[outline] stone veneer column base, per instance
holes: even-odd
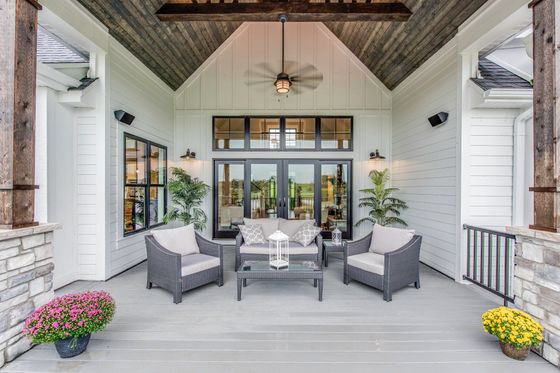
[[[30,341],[22,335],[22,330],[25,319],[37,308],[51,300],[54,295],[53,288],[53,231],[61,227],[57,224],[44,224],[34,227],[10,230],[0,230],[0,367],[31,348]]]
[[[556,366],[560,368],[560,234],[533,230],[525,228],[513,227],[508,227],[508,231],[516,235],[516,249],[514,277],[515,306],[530,314],[544,326],[544,342],[539,352],[541,356]]]

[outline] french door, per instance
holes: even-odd
[[[329,238],[333,229],[337,227],[342,231],[345,238],[351,238],[352,234],[351,172],[352,160],[301,160],[247,159],[245,160],[214,160],[214,212],[213,227],[214,237],[235,237],[238,231],[238,225],[243,224],[243,218],[283,218],[293,220],[314,219],[322,229],[323,236]]]

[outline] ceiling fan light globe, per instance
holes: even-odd
[[[275,82],[275,86],[278,93],[281,94],[285,94],[289,92],[291,84],[292,84],[289,79],[277,79]]]

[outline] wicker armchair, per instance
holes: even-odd
[[[169,251],[159,244],[152,235],[146,235],[145,239],[147,251],[147,288],[151,290],[153,283],[173,293],[173,300],[176,304],[182,302],[182,293],[195,288],[215,281],[219,287],[223,285],[223,249],[221,245],[212,242],[196,234],[196,239],[201,253],[182,256],[177,253]]]
[[[318,234],[315,239],[316,251],[309,249],[303,248],[300,244],[290,241],[290,259],[297,260],[315,261],[321,263],[322,263],[322,254],[323,240],[321,234]],[[268,244],[263,244],[261,248],[254,247],[251,253],[243,252],[242,247],[244,243],[243,237],[240,232],[236,237],[236,247],[235,268],[235,272],[244,260],[269,260]]]
[[[351,280],[355,280],[375,288],[383,291],[383,299],[388,302],[392,300],[392,292],[413,283],[418,290],[420,288],[419,267],[419,256],[422,238],[420,235],[414,235],[412,239],[407,244],[396,250],[382,255],[371,253],[381,258],[378,273],[360,268],[348,263],[350,258],[359,254],[368,253],[372,237],[372,232],[370,234],[359,240],[347,244],[344,253],[344,282],[347,286]]]

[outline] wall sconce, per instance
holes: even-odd
[[[381,156],[378,149],[376,149],[375,152],[371,152],[370,155],[370,160],[384,159],[387,157]]]
[[[196,159],[196,153],[191,151],[189,150],[191,149],[187,149],[186,153],[184,155],[180,156],[180,158],[188,160],[191,159]]]
[[[114,112],[115,118],[120,122],[129,125],[131,125],[135,118],[135,116],[122,110],[117,110],[115,111]]]
[[[433,128],[434,127],[435,127],[446,122],[448,118],[449,114],[448,112],[440,112],[428,118],[428,120]]]

